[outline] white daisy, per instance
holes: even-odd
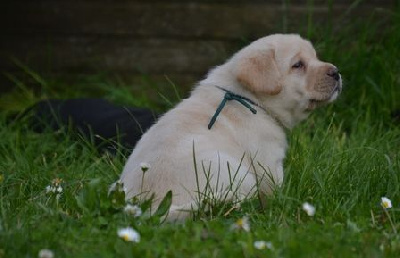
[[[126,192],[126,190],[124,186],[123,182],[122,182],[119,180],[115,182],[110,185],[108,193],[109,195],[112,192]]]
[[[150,169],[150,165],[148,163],[142,162],[141,164],[140,162],[140,167],[143,173],[144,173]]]
[[[117,233],[119,237],[126,241],[132,242],[136,242],[136,243],[140,242],[140,234],[132,228],[131,227],[127,227],[125,228],[119,229]]]
[[[54,256],[54,254],[52,250],[46,249],[41,249],[38,254],[38,257],[41,258],[53,258]]]
[[[50,185],[49,185],[47,186],[46,187],[46,193],[55,192],[53,190],[55,189]]]
[[[124,209],[124,212],[129,215],[134,217],[138,217],[141,216],[142,212],[141,208],[139,206],[135,205],[127,204]]]
[[[58,200],[63,191],[61,184],[63,181],[63,180],[59,178],[54,178],[56,179],[53,179],[51,184],[47,186],[46,187],[45,189],[47,194],[56,194],[56,197]]]
[[[392,206],[391,200],[386,197],[382,197],[381,200],[381,205],[384,209],[388,209],[393,207]]]
[[[273,246],[271,242],[264,241],[260,240],[262,241],[256,241],[253,243],[254,247],[255,248],[261,250],[265,249],[269,249],[272,250],[273,248]]]
[[[315,211],[316,211],[315,207],[307,202],[303,203],[302,207],[305,212],[306,212],[308,216],[313,216],[315,215]]]
[[[63,189],[61,186],[59,186],[56,188],[56,192],[61,193],[62,193]]]
[[[239,219],[232,225],[232,229],[243,230],[247,232],[251,231],[250,230],[250,224],[249,220],[247,216],[245,216]]]

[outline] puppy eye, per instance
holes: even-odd
[[[303,62],[301,61],[296,62],[293,66],[292,64],[292,68],[297,68],[295,69],[302,68],[305,66]]]

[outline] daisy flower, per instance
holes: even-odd
[[[254,247],[255,248],[259,250],[268,249],[272,250],[273,248],[273,246],[271,242],[264,241],[260,240],[262,241],[256,241],[253,243]]]
[[[57,200],[60,199],[61,195],[63,191],[61,184],[63,181],[63,180],[59,178],[54,178],[56,179],[53,179],[51,184],[47,186],[46,187],[45,189],[47,194],[53,194],[55,195]]]
[[[148,163],[142,162],[141,164],[140,162],[140,167],[143,173],[144,173],[150,169],[150,165]]]
[[[307,214],[309,216],[313,216],[315,215],[315,211],[316,211],[315,207],[307,202],[305,202],[304,204],[303,202],[302,208]]]
[[[119,237],[126,241],[131,242],[136,242],[136,243],[140,242],[140,234],[132,228],[131,227],[127,227],[125,228],[119,229],[117,233]]]
[[[54,254],[52,250],[46,249],[41,249],[38,254],[38,257],[41,258],[53,258],[54,256]]]
[[[112,192],[126,192],[126,190],[124,186],[123,182],[122,182],[119,180],[115,182],[110,185],[108,193],[110,194]]]
[[[232,229],[241,230],[245,230],[243,231],[249,232],[250,230],[250,225],[249,220],[247,216],[245,216],[239,219],[232,225]]]
[[[141,208],[139,206],[135,205],[127,204],[124,209],[124,212],[129,215],[134,217],[138,217],[141,216],[142,212]]]
[[[384,209],[388,209],[392,208],[392,204],[390,199],[386,197],[382,197],[381,200],[381,205]]]
[[[46,188],[46,193],[49,193],[54,191],[53,188],[53,186],[49,185],[47,186],[46,186],[45,190]]]

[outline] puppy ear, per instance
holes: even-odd
[[[237,74],[237,80],[243,85],[253,92],[261,93],[265,93],[271,95],[275,95],[279,93],[282,89],[280,80],[281,76],[276,64],[275,57],[275,51],[272,49],[265,51],[259,51],[252,56],[246,57],[239,61],[238,69]]]

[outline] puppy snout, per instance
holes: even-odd
[[[329,68],[327,72],[327,75],[333,78],[334,80],[339,81],[340,77],[339,71],[338,68],[337,68],[333,66],[334,67]]]

